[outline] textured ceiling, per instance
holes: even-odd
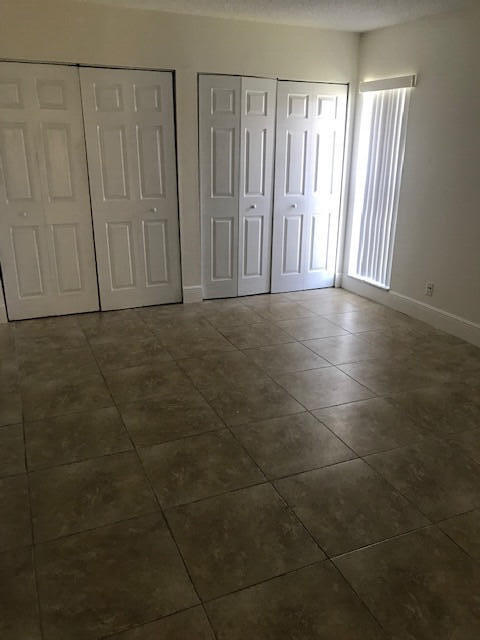
[[[80,0],[83,1],[120,6],[161,10],[170,12],[264,21],[354,31],[365,31],[412,20],[425,16],[452,10],[466,8],[475,5],[480,0]]]

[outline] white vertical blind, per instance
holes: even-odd
[[[393,250],[399,196],[404,156],[408,107],[411,89],[401,88],[365,93],[362,97],[362,111],[360,127],[360,134],[355,179],[356,183],[349,273],[370,283],[386,288],[390,287]]]

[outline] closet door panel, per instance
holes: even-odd
[[[342,85],[279,81],[277,95],[277,135],[275,169],[275,202],[273,220],[272,273],[272,292],[278,292],[332,286],[334,282],[343,158],[347,87]]]
[[[181,301],[180,258],[172,75],[168,73],[132,70],[84,68],[80,70],[85,123],[100,290],[102,309],[115,309]]]
[[[248,295],[268,292],[270,288],[271,233],[273,185],[273,157],[275,128],[276,80],[244,77],[241,81],[241,112],[240,125],[241,137],[240,160],[239,219],[239,232],[238,295]]]
[[[346,115],[347,87],[340,85],[317,84],[312,86],[311,97],[313,106],[311,119],[313,147],[313,187],[310,203],[309,229],[307,229],[308,251],[304,285],[305,289],[334,286],[335,266],[338,238],[338,227],[340,208]]]
[[[98,310],[98,299],[80,94],[77,69],[58,65],[0,63],[0,155],[3,178],[0,182],[0,204],[2,211],[0,218],[0,250],[9,318],[15,319]]]
[[[232,76],[214,76],[200,75],[199,80],[199,143],[202,240],[203,286],[205,298],[229,297],[238,296],[238,234],[239,172],[241,88],[241,78]]]

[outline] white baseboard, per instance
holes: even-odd
[[[436,328],[451,334],[476,345],[480,347],[480,325],[464,318],[391,290],[384,290],[343,274],[342,279],[342,288],[375,301],[431,325]]]
[[[187,304],[190,303],[201,302],[203,299],[203,289],[201,285],[196,285],[192,286],[183,286],[183,303]]]

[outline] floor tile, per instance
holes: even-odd
[[[387,328],[391,325],[388,318],[384,313],[384,308],[380,306],[366,311],[361,310],[343,313],[326,314],[325,317],[334,324],[350,332],[356,333],[370,330]]]
[[[318,317],[296,319],[277,322],[278,327],[282,328],[285,332],[296,340],[307,340],[332,336],[345,335],[346,331],[326,319]]]
[[[383,358],[338,366],[351,377],[378,394],[387,394],[401,392],[442,383],[446,381],[447,374],[431,369],[424,369],[416,358],[393,358],[387,359]]]
[[[68,316],[57,316],[16,321],[15,324],[15,339],[26,339],[47,336],[55,337],[80,331],[78,320],[80,316],[76,315]]]
[[[2,381],[0,388],[0,426],[9,425],[21,422],[22,418],[22,405],[20,392],[16,380],[10,380],[7,382]]]
[[[38,350],[53,349],[68,349],[85,348],[87,344],[78,322],[78,316],[58,316],[60,317],[43,318],[16,322],[15,333],[15,337],[17,349],[22,352],[28,351],[34,353]]]
[[[203,303],[189,303],[187,304],[179,303],[167,304],[136,309],[137,314],[151,330],[155,331],[165,318],[190,318],[193,320],[202,316]]]
[[[146,365],[156,365],[160,368],[163,362],[171,361],[172,357],[165,347],[161,345],[155,337],[138,338],[135,336],[110,342],[103,342],[99,344],[92,343],[92,349],[96,359],[102,371],[116,370],[135,366]]]
[[[288,297],[284,294],[276,293],[278,294],[272,294],[268,293],[266,294],[256,294],[247,296],[243,296],[241,299],[243,304],[253,308],[264,308],[269,305],[276,304],[283,302],[288,302]]]
[[[227,430],[223,430],[140,449],[140,453],[146,472],[150,479],[160,503],[164,508],[190,502],[264,481],[263,475],[241,446]]]
[[[8,323],[0,325],[0,353],[4,356],[10,355],[15,352],[15,322],[10,322]]]
[[[81,377],[72,381],[59,378],[41,380],[36,378],[35,384],[31,384],[27,381],[23,381],[21,387],[24,412],[24,419],[28,421],[38,420],[52,416],[93,410],[114,405],[112,399],[101,374],[95,374]]]
[[[304,300],[303,304],[306,308],[319,315],[324,315],[340,313],[345,313],[358,310],[359,306],[358,304],[347,299],[339,299],[332,296],[325,296],[322,298],[317,296],[317,299],[309,300]]]
[[[0,428],[0,477],[9,476],[25,472],[25,453],[24,446],[23,429],[21,424],[5,426]]]
[[[18,381],[19,377],[19,369],[17,355],[15,349],[9,350],[2,350],[0,347],[0,383],[4,383],[12,380]]]
[[[223,327],[220,332],[238,349],[244,349],[286,343],[293,341],[292,337],[276,325],[271,322],[261,322],[254,324],[229,328]]]
[[[180,401],[177,405],[170,406],[160,399],[154,398],[149,398],[130,404],[120,406],[122,417],[130,435],[137,446],[153,445],[222,428],[224,424],[199,393],[191,396],[187,399],[188,404],[184,404]]]
[[[269,479],[279,477],[324,466],[352,458],[356,455],[309,413],[301,413],[290,416],[282,417],[250,424],[235,428],[235,434]]]
[[[382,398],[373,398],[366,400],[315,411],[314,415],[330,429],[360,456],[406,445],[424,438],[424,433],[407,415]]]
[[[465,454],[472,458],[476,462],[480,465],[480,428],[472,430],[459,432],[448,436],[448,441],[455,444],[463,450]]]
[[[237,384],[245,382],[249,382],[255,379],[266,379],[269,377],[255,363],[242,352],[237,350],[229,352],[205,354],[202,358],[191,358],[179,361],[178,365],[189,377],[192,380],[196,387],[208,393],[212,393],[219,388],[228,387],[232,384]]]
[[[255,323],[262,322],[262,316],[249,307],[243,305],[224,310],[206,311],[206,316],[211,324],[218,329],[247,325]]]
[[[104,455],[125,451],[133,448],[116,407],[108,407],[91,412],[67,414],[37,421],[25,423],[25,434],[28,466],[30,470],[73,462]]]
[[[90,342],[98,345],[102,343],[109,343],[123,337],[131,337],[133,332],[137,338],[144,338],[148,337],[152,334],[143,321],[134,309],[129,309],[125,310],[82,314],[78,316],[78,321],[79,325]]]
[[[208,401],[225,423],[231,426],[238,425],[254,421],[302,412],[305,409],[280,386],[269,379],[260,378],[247,382],[237,383],[230,381],[219,387],[202,391]]]
[[[315,314],[305,306],[299,303],[287,302],[267,302],[263,307],[257,306],[256,309],[257,313],[265,320],[273,322],[277,322],[283,320],[309,317],[313,317]]]
[[[113,396],[118,403],[128,403],[154,396],[165,401],[185,400],[190,395],[196,396],[197,392],[190,381],[182,372],[174,362],[164,362],[160,366],[144,365],[104,373],[107,383]]]
[[[194,608],[171,615],[162,619],[122,633],[108,637],[112,640],[215,640],[212,629],[204,612],[201,607],[194,607]]]
[[[369,464],[379,471],[384,477],[424,513],[429,517],[438,521],[480,506],[480,466],[465,456],[460,449],[432,438],[422,442],[383,453],[374,454],[366,458]]]
[[[480,587],[480,568],[441,532],[430,527],[347,555],[334,561],[341,571],[378,620],[394,640],[464,640],[476,638],[480,633],[480,602],[478,598]]]
[[[480,425],[480,403],[471,401],[467,387],[462,385],[455,386],[449,385],[425,388],[396,395],[390,398],[391,403],[409,417],[419,426],[434,432],[440,435],[475,428]]]
[[[426,336],[410,327],[388,326],[381,329],[369,330],[354,334],[360,339],[366,342],[380,351],[378,357],[393,357],[397,358],[410,357],[419,351],[419,344],[423,344]]]
[[[480,562],[480,511],[479,509],[458,515],[439,523],[439,527],[452,539],[468,553],[471,557]]]
[[[6,551],[17,547],[21,547],[31,545],[32,541],[30,508],[26,475],[11,477],[0,479],[0,524],[0,552]]]
[[[32,337],[16,337],[16,347],[18,355],[28,353],[35,357],[39,358],[56,350],[86,349],[88,344],[84,334],[79,328],[68,331],[62,332],[58,334],[54,333],[42,335],[42,334]]]
[[[31,548],[22,548],[0,554],[0,637],[4,640],[41,640],[40,625]]]
[[[370,343],[360,337],[350,334],[338,336],[305,341],[304,345],[327,360],[329,363],[337,365],[377,358],[387,355],[378,345]]]
[[[99,373],[99,369],[90,349],[87,344],[85,347],[74,349],[59,349],[25,351],[19,354],[19,359],[20,371],[27,384],[35,384],[36,379],[43,380],[53,378],[58,378],[72,380]]]
[[[480,348],[468,343],[461,344],[444,346],[429,350],[422,350],[422,360],[433,366],[440,368],[445,368],[451,371],[460,373],[471,370],[480,370]]]
[[[277,640],[281,639],[310,640],[380,640],[384,638],[378,625],[345,581],[328,562],[313,565],[224,597],[207,604],[207,610],[219,640],[243,640],[250,638],[257,640]]]
[[[200,324],[184,329],[171,329],[167,330],[160,328],[155,332],[161,342],[175,359],[198,357],[208,353],[230,351],[234,351],[235,347],[215,328],[205,320],[205,324]]]
[[[311,471],[275,482],[276,487],[328,556],[333,556],[383,540],[429,524],[428,520],[422,515],[362,460],[357,459],[338,464],[322,469]]]
[[[274,376],[276,381],[307,409],[316,409],[364,399],[374,396],[374,394],[341,371],[333,367]]]
[[[150,515],[64,538],[37,546],[36,551],[38,584],[45,636],[50,640],[93,640],[155,619],[197,604],[198,600],[173,541],[160,515]]]
[[[259,347],[259,348],[245,350],[242,352],[258,366],[268,372],[274,374],[292,372],[324,367],[330,365],[327,361],[298,342],[294,342],[281,345]]]
[[[38,542],[56,538],[133,517],[145,513],[153,512],[157,507],[153,494],[142,468],[135,453],[127,452],[56,467],[31,473],[29,479],[35,540]]]
[[[167,511],[167,517],[193,580],[202,598],[209,599],[250,585],[323,558],[323,554],[302,526],[269,484],[264,484],[173,509]]]

